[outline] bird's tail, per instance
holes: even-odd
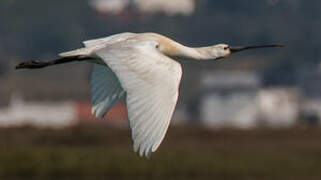
[[[92,59],[91,57],[83,56],[66,56],[68,57],[63,57],[56,59],[48,61],[29,61],[23,62],[15,66],[15,69],[34,69],[43,68],[48,66],[55,65],[59,64],[72,62],[77,61],[83,61]]]

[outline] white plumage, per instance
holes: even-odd
[[[278,45],[258,46],[253,46],[233,48],[225,44],[221,44],[213,46],[197,48],[191,48],[180,44],[164,36],[154,33],[122,33],[103,38],[83,42],[86,47],[59,54],[62,58],[52,61],[46,62],[32,61],[19,64],[16,68],[41,68],[52,65],[75,61],[86,61],[94,63],[90,81],[91,87],[92,113],[98,117],[102,117],[115,105],[122,99],[126,98],[129,119],[132,132],[132,138],[134,142],[134,151],[139,151],[139,155],[149,157],[152,152],[156,151],[163,139],[167,130],[176,105],[179,92],[179,86],[182,74],[181,65],[171,57],[179,57],[200,60],[205,60],[218,59],[227,57],[232,53],[247,49],[267,47],[279,47]]]
[[[99,50],[95,53],[103,59],[106,64],[114,71],[119,80],[121,85],[127,93],[126,100],[128,110],[128,114],[132,131],[132,136],[134,143],[134,149],[136,152],[139,148],[139,154],[149,156],[153,150],[155,151],[163,139],[167,129],[177,101],[178,93],[178,88],[181,77],[181,67],[177,62],[173,61],[160,53],[147,42],[139,42],[133,41],[131,42],[124,42],[127,44],[119,43]],[[130,43],[135,43],[135,47],[134,45]]]
[[[148,156],[158,148],[166,133],[177,102],[179,85],[181,78],[182,72],[180,64],[161,53],[155,48],[157,43],[152,40],[148,40],[142,41],[139,37],[138,39],[132,38],[137,35],[133,33],[123,33],[113,36],[84,42],[86,48],[84,48],[60,54],[63,57],[79,55],[87,55],[96,56],[104,62],[97,62],[101,64],[105,63],[106,66],[94,64],[91,76],[92,112],[98,117],[102,117],[126,95],[126,100],[131,129],[132,129],[132,138],[134,142],[134,150],[139,152],[141,156]]]

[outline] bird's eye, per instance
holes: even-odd
[[[229,49],[228,45],[227,47],[224,47],[224,50],[228,50]]]
[[[158,44],[155,46],[157,50],[159,48],[159,44]]]

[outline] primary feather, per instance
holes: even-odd
[[[107,66],[100,65],[96,64],[94,64],[92,69],[91,78],[90,76],[91,91],[92,113],[93,114],[100,118],[104,117],[107,112],[114,106],[119,103],[121,99],[125,96],[125,92],[121,86],[118,79],[112,70]]]

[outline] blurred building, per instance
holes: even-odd
[[[257,95],[257,99],[259,111],[259,119],[261,124],[267,127],[280,128],[286,127],[290,127],[294,125],[298,122],[301,109],[301,96],[300,92],[296,89],[292,88],[272,88],[268,89],[260,90]]]
[[[11,97],[11,101],[8,107],[2,107],[0,110],[0,127],[19,126],[32,125],[30,126],[42,127],[61,128],[65,127],[72,126],[84,123],[99,123],[115,127],[128,127],[129,123],[128,122],[126,107],[125,103],[123,102],[117,105],[109,111],[107,115],[103,118],[98,118],[94,117],[91,113],[91,106],[90,102],[47,102],[30,102],[24,101],[19,95],[15,95]]]
[[[128,7],[130,3],[130,0],[89,0],[88,3],[89,1],[90,6],[94,8],[94,9],[100,13],[117,14],[121,13],[121,12],[126,10]]]
[[[194,0],[89,0],[89,4],[95,9],[99,12],[105,14],[119,14],[130,9],[133,9],[138,11],[139,12],[147,14],[163,13],[170,16],[177,15],[183,15],[187,16],[193,14],[195,9],[195,4]]]
[[[27,102],[23,100],[20,96],[14,95],[11,99],[11,101],[8,107],[0,107],[0,127],[23,126],[29,126],[57,128],[61,128],[83,124],[97,124],[106,125],[111,127],[122,128],[129,128],[129,122],[127,114],[127,109],[125,101],[123,101],[114,107],[106,114],[104,118],[97,118],[91,114],[91,108],[92,106],[90,102]],[[185,111],[181,109],[177,109],[174,116],[172,123],[177,124],[183,124],[186,122]]]
[[[100,123],[114,127],[118,127],[122,128],[125,127],[129,127],[129,120],[128,120],[126,104],[123,100],[122,102],[118,104],[114,107],[106,114],[104,118],[96,118],[96,117],[92,115],[91,110],[92,106],[90,102],[87,102],[77,103],[75,108],[76,110],[76,115],[75,119],[77,120],[77,123]]]
[[[312,125],[320,125],[321,123],[321,98],[307,98],[302,102],[303,104],[301,112],[301,121],[302,121],[307,124]]]
[[[293,88],[272,88],[264,89],[260,86],[260,82],[256,74],[252,73],[248,74],[238,73],[234,75],[227,75],[226,72],[221,72],[227,76],[226,81],[214,80],[213,87],[209,89],[199,97],[199,103],[193,108],[198,108],[199,113],[199,117],[191,116],[189,108],[178,107],[173,116],[172,124],[181,125],[187,125],[191,123],[213,128],[224,128],[229,127],[246,129],[259,127],[278,128],[286,128],[294,126],[300,123],[316,125],[320,125],[321,113],[321,99],[304,99],[299,91]],[[47,127],[60,128],[82,124],[94,123],[119,128],[129,128],[129,123],[126,105],[124,101],[115,106],[108,112],[104,118],[96,118],[91,113],[91,106],[90,102],[24,102],[18,95],[13,97],[8,107],[0,109],[0,127],[32,125],[39,127]],[[234,80],[239,79],[237,85],[233,84],[228,85],[229,78]],[[214,73],[218,79],[220,79],[220,73]]]
[[[265,89],[260,85],[262,84],[260,76],[258,74],[249,72],[235,72],[223,71],[214,73],[210,72],[204,73],[202,77],[202,84],[204,91],[199,98],[199,118],[200,122],[206,126],[218,128],[223,127],[233,127],[246,129],[261,126],[275,128],[280,128],[295,126],[299,121],[300,114],[303,107],[301,93],[296,89],[292,88],[278,87]]]
[[[204,92],[200,98],[200,102],[199,106],[200,110],[200,120],[203,125],[214,127],[232,127],[247,128],[254,127],[256,124],[258,109],[255,97],[257,92],[261,86],[261,81],[259,77],[256,73],[222,71],[220,72],[204,72],[202,75],[201,82]]]
[[[156,13],[165,13],[165,14],[170,16],[177,15],[183,15],[188,16],[193,14],[195,9],[195,4],[194,0],[134,0],[134,1],[137,5],[137,9],[142,12],[151,14]]]
[[[31,125],[41,127],[53,127],[57,128],[69,126],[76,124],[75,117],[75,113],[74,104],[70,102],[47,102],[43,103],[39,102],[24,102],[19,95],[13,95],[10,103],[7,108],[0,109],[0,127]]]

